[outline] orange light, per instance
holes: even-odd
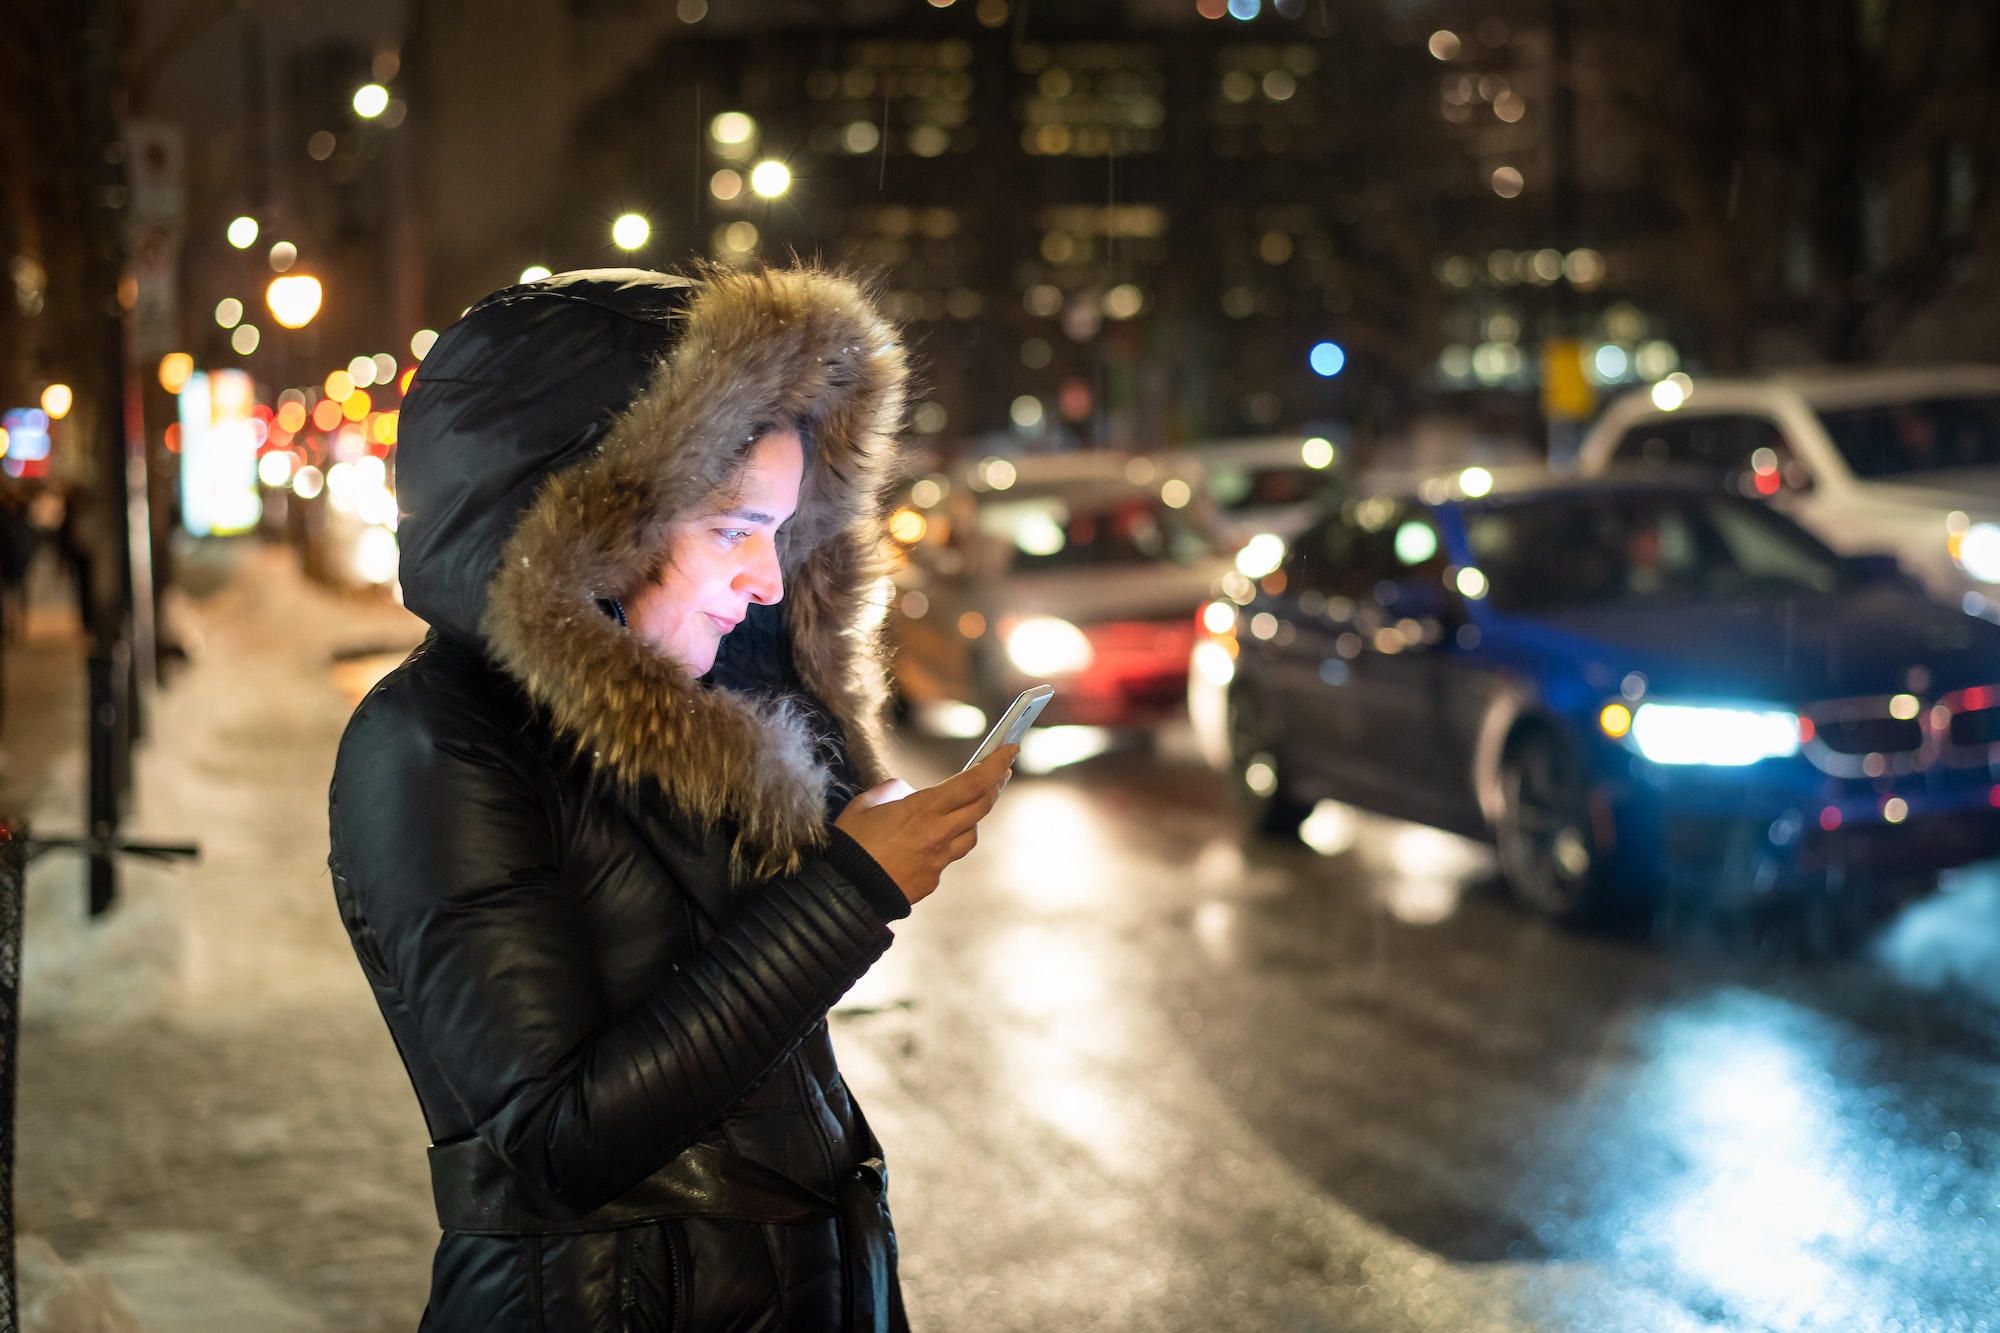
[[[373,414],[368,423],[368,437],[372,443],[383,445],[393,445],[396,441],[397,423],[398,413],[391,411]]]
[[[52,383],[45,388],[40,397],[40,404],[43,410],[51,420],[60,420],[70,412],[74,402],[74,393],[68,385],[61,383]]]
[[[342,419],[341,404],[333,399],[326,398],[316,405],[311,415],[312,424],[323,432],[333,430]]]
[[[959,616],[958,627],[961,635],[969,639],[977,639],[984,634],[986,627],[985,618],[979,612],[968,611]]]
[[[163,357],[158,368],[158,380],[164,390],[177,395],[185,385],[194,368],[193,357],[185,352],[173,352]]]
[[[895,510],[888,521],[888,530],[894,540],[906,546],[913,545],[922,540],[928,525],[923,515],[914,509],[906,507]]]
[[[276,423],[284,431],[295,433],[303,427],[307,419],[307,412],[303,402],[288,401],[279,408],[276,417]]]
[[[179,422],[172,422],[167,425],[164,434],[164,447],[171,453],[179,453],[181,449],[181,428]]]
[[[1632,715],[1630,709],[1622,703],[1613,702],[1606,705],[1601,709],[1598,719],[1600,727],[1606,736],[1615,739],[1621,738],[1629,732],[1632,724]]]
[[[360,422],[367,416],[371,406],[370,396],[366,390],[355,388],[340,406],[342,415],[349,421]]]
[[[1798,720],[1798,734],[1801,744],[1811,742],[1816,734],[1816,726],[1810,717],[1800,716]]]
[[[324,390],[327,398],[339,403],[344,401],[356,390],[352,375],[345,369],[337,369],[329,374],[324,382]]]
[[[402,372],[398,381],[398,388],[400,393],[407,395],[416,372],[416,366],[411,366]]]

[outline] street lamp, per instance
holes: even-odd
[[[387,89],[379,84],[372,83],[361,86],[354,94],[352,101],[353,108],[357,115],[365,119],[373,119],[379,116],[387,109],[390,99]]]
[[[765,199],[775,198],[785,193],[791,181],[791,174],[785,164],[774,160],[767,160],[756,165],[751,172],[750,181],[753,191]]]
[[[633,251],[644,247],[650,236],[650,224],[643,216],[633,213],[627,213],[617,218],[612,227],[612,236],[614,243],[624,250]]]
[[[302,274],[290,274],[273,279],[266,291],[267,305],[276,321],[285,328],[296,329],[307,325],[320,311],[324,291],[316,278]]]

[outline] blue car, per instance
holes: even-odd
[[[1454,479],[1348,501],[1285,548],[1274,538],[1252,540],[1220,600],[1206,607],[1190,673],[1190,710],[1210,757],[1231,769],[1258,822],[1269,831],[1293,830],[1317,800],[1331,799],[1491,841],[1511,891],[1530,910],[1575,920],[1624,893],[1667,903],[1682,895],[1773,902],[1814,896],[1865,903],[1933,884],[1939,870],[2000,852],[2000,627],[1933,602],[1886,557],[1841,557],[1773,509],[1704,486],[1671,482],[1503,485],[1477,468]]]

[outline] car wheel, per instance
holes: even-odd
[[[1235,793],[1254,831],[1263,836],[1296,838],[1299,826],[1310,811],[1289,789],[1283,767],[1269,739],[1271,733],[1264,710],[1254,694],[1240,690],[1231,690],[1228,706],[1229,735]]]
[[[1540,730],[1527,732],[1509,744],[1500,771],[1502,809],[1495,833],[1500,867],[1514,898],[1529,910],[1554,920],[1572,922],[1586,918],[1598,905],[1598,871],[1581,765],[1557,737]]]

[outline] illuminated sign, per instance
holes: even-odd
[[[10,409],[0,416],[0,453],[5,455],[0,467],[9,476],[39,475],[46,470],[46,461],[50,452],[49,417],[41,408]]]
[[[255,528],[262,514],[257,475],[258,423],[254,417],[255,391],[250,375],[240,369],[191,373],[178,397],[181,438],[181,492],[183,525],[195,536],[235,534]]]

